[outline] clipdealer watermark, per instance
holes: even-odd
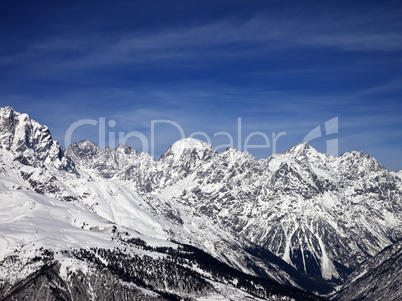
[[[120,144],[125,146],[130,138],[137,138],[141,144],[141,149],[136,150],[145,152],[155,156],[155,149],[156,129],[157,125],[173,126],[180,136],[180,139],[189,138],[196,138],[203,140],[212,146],[212,140],[210,135],[202,131],[196,131],[187,136],[182,126],[178,123],[174,121],[165,119],[150,120],[150,138],[138,131],[124,132],[116,132],[112,130],[117,124],[115,120],[109,120],[107,123],[105,117],[101,117],[97,120],[93,119],[82,119],[77,121],[70,125],[65,135],[64,144],[67,148],[72,142],[72,137],[74,133],[79,127],[88,125],[98,127],[98,132],[99,146],[102,148],[109,147],[113,148]],[[237,117],[237,131],[235,136],[237,143],[234,143],[235,140],[232,134],[226,131],[219,131],[212,134],[213,138],[224,137],[229,142],[215,147],[217,149],[235,148],[241,151],[247,151],[250,149],[272,149],[272,154],[276,153],[279,138],[286,135],[286,131],[282,131],[278,133],[272,132],[270,136],[262,131],[255,131],[249,134],[243,139],[242,134],[242,117]],[[322,126],[319,125],[306,134],[302,142],[305,143],[326,136],[333,136],[333,134],[337,134],[339,130],[338,116],[324,122],[325,136],[321,130]],[[326,139],[326,153],[337,156],[338,154],[338,138]],[[250,140],[255,137],[263,138],[264,144],[250,144]]]

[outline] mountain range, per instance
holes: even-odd
[[[103,149],[88,140],[71,144],[66,151],[52,138],[48,128],[9,107],[1,107],[0,112],[0,237],[0,300],[182,300],[320,300],[326,298],[341,300],[399,300],[402,295],[399,279],[402,230],[402,181],[400,172],[390,172],[372,157],[360,152],[349,152],[337,157],[320,153],[307,143],[294,146],[282,154],[275,154],[266,159],[257,159],[248,153],[229,148],[223,152],[217,152],[211,145],[190,137],[174,143],[157,161],[147,153],[137,151],[126,145]]]

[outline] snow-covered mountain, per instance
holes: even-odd
[[[70,145],[67,151],[52,139],[48,129],[8,106],[0,109],[0,203],[5,210],[0,216],[0,297],[19,299],[35,290],[36,285],[48,285],[49,290],[37,298],[47,299],[52,294],[76,300],[79,295],[104,301],[114,292],[123,300],[147,300],[183,298],[206,300],[242,300],[246,298],[273,300],[279,296],[301,300],[312,300],[316,297],[299,289],[326,295],[342,283],[358,265],[402,237],[402,180],[394,173],[390,173],[373,158],[361,152],[350,152],[337,157],[319,153],[307,144],[300,144],[281,154],[276,154],[267,159],[258,160],[246,152],[229,149],[221,153],[215,151],[209,144],[190,138],[177,141],[157,161],[147,153],[139,152],[128,146],[102,149],[92,142],[84,141]],[[105,291],[105,286],[114,288]]]
[[[68,154],[82,167],[89,168],[100,176],[107,176],[123,183],[144,194],[151,194],[159,198],[173,201],[189,215],[201,216],[230,234],[246,239],[275,254],[304,274],[340,283],[359,263],[374,255],[402,236],[402,210],[401,179],[389,172],[373,158],[361,152],[350,152],[337,157],[319,153],[308,144],[300,144],[281,154],[276,154],[265,160],[258,160],[249,154],[230,149],[220,154],[209,145],[194,139],[185,139],[175,143],[157,162],[144,153],[137,153],[126,146],[120,146],[116,149],[94,150],[89,157],[82,150],[91,142],[85,141],[74,144],[68,149]],[[119,167],[117,162],[124,162]]]
[[[304,287],[311,289],[321,286],[323,290],[329,290],[327,285],[308,278],[271,253],[246,240],[242,241],[199,216],[191,215],[180,205],[169,199],[163,199],[151,193],[136,192],[131,181],[119,181],[112,175],[124,166],[121,160],[128,159],[125,163],[141,170],[145,169],[142,164],[154,165],[154,161],[149,156],[126,147],[102,150],[90,143],[81,143],[74,153],[88,159],[73,161],[51,136],[46,127],[40,125],[24,114],[19,114],[9,107],[0,108],[0,201],[2,209],[0,217],[0,299],[18,300],[23,298],[50,300],[109,300],[113,297],[122,300],[174,300],[184,298],[204,300],[242,300],[246,298],[253,300],[278,300],[319,300],[316,296],[298,289]],[[90,158],[102,152],[105,157],[102,165],[90,165]]]

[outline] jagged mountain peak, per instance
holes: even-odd
[[[161,155],[161,160],[163,161],[167,160],[178,161],[184,155],[189,155],[192,157],[196,156],[198,159],[202,159],[211,154],[216,152],[213,147],[209,144],[200,140],[193,138],[185,138],[176,142],[169,147],[168,151]]]
[[[70,148],[83,151],[84,152],[95,153],[99,152],[100,148],[98,145],[91,141],[87,140],[82,140],[79,142],[73,143],[68,147]]]
[[[368,154],[367,155],[364,151],[360,150],[361,151],[353,151],[347,152],[341,155],[340,157],[343,158],[350,158],[356,161],[373,161],[378,162],[376,159]],[[379,162],[378,164],[380,164]]]
[[[327,154],[323,154],[319,152],[314,148],[306,142],[307,143],[301,143],[295,146],[291,147],[286,151],[280,154],[274,154],[267,159],[268,168],[273,172],[274,172],[281,168],[285,164],[288,166],[292,166],[296,170],[309,170],[314,167],[320,168],[329,163],[337,159],[335,157]]]
[[[73,144],[81,146],[79,147],[84,147],[84,148],[86,147],[99,148],[97,149],[101,148],[95,143],[89,140],[85,139],[75,143],[71,143]]]
[[[246,151],[239,151],[238,149],[229,147],[223,152],[219,154],[219,156],[222,160],[237,161],[259,161],[258,159],[248,152]]]
[[[0,107],[0,115],[6,115],[10,116],[16,113],[14,109],[10,106],[3,106],[5,107]],[[25,113],[24,115],[26,115]]]
[[[102,155],[108,154],[110,156],[114,156],[111,154],[118,154],[122,156],[136,156],[153,158],[149,154],[144,152],[138,151],[128,145],[119,144],[116,148],[111,147],[107,146],[106,148],[102,149],[95,143],[91,141],[87,140],[82,140],[79,142],[75,142],[70,145],[67,150],[68,154],[75,159],[92,159],[98,155],[102,153]]]
[[[78,164],[78,165],[82,165],[85,162],[91,160],[97,156],[101,150],[99,146],[92,142],[88,140],[82,140],[79,142],[72,143],[68,148],[67,151],[68,156],[72,158],[74,162]]]
[[[320,153],[313,147],[307,142],[303,143],[300,143],[296,145],[291,147],[282,154],[285,155],[290,155],[294,157],[303,156],[315,156],[322,153]]]
[[[115,149],[111,148],[110,149],[111,151],[115,151],[116,153],[120,153],[123,157],[123,155],[128,156],[135,156],[143,159],[149,161],[155,161],[154,157],[149,154],[149,153],[137,150],[128,145],[124,144],[119,144]]]
[[[29,147],[37,146],[38,144],[43,143],[47,144],[52,142],[52,138],[47,127],[38,123],[30,118],[27,114],[23,114],[16,112],[12,107],[4,107],[0,109],[0,131],[2,138],[2,143],[5,148],[9,150],[12,149],[16,151],[22,151]]]
[[[130,151],[135,151],[131,146],[124,144],[119,144],[116,149],[121,150],[127,151],[132,152]]]
[[[70,145],[67,150],[68,153],[74,152],[75,154],[82,158],[91,158],[96,155],[100,151],[100,147],[98,145],[91,141],[87,140],[82,140],[79,142],[75,142]]]
[[[24,165],[34,165],[46,163],[53,164],[56,168],[71,172],[75,172],[75,166],[71,159],[65,154],[65,150],[60,146],[58,142],[53,140],[50,132],[47,126],[40,124],[31,118],[26,114],[22,114],[17,112],[9,106],[0,108],[0,148],[3,148],[11,152],[15,160],[21,161]]]
[[[365,170],[369,170],[373,172],[376,171],[388,172],[384,166],[380,163],[373,157],[367,154],[362,151],[353,151],[342,154],[339,158],[339,165],[347,165],[352,171],[352,168],[355,172],[362,172]]]

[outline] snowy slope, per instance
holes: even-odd
[[[288,288],[283,288],[274,283],[262,279],[266,292],[261,295],[262,299],[256,297],[251,294],[261,294],[261,287],[257,292],[246,274],[240,274],[249,285],[240,289],[221,281],[218,276],[197,266],[197,261],[187,263],[180,259],[180,252],[171,259],[167,258],[166,251],[177,252],[178,244],[155,238],[160,234],[152,229],[153,221],[149,221],[146,217],[131,222],[139,227],[127,228],[102,218],[79,202],[63,202],[37,193],[30,189],[18,175],[18,169],[9,167],[20,164],[9,160],[8,155],[1,152],[0,169],[0,205],[2,209],[0,215],[0,298],[23,299],[28,296],[35,299],[57,300],[81,300],[85,299],[108,300],[118,297],[133,300],[163,300],[166,294],[203,300],[241,300],[246,297],[251,300],[274,300],[280,296],[290,296],[286,300],[319,300],[313,296],[296,290],[287,293]],[[150,224],[146,235],[137,232],[146,221]],[[155,283],[154,277],[160,278],[160,272],[167,278]],[[122,266],[129,270],[122,275],[118,268]],[[278,292],[271,295],[266,293],[273,290]],[[187,256],[190,251],[185,251],[183,257]],[[106,292],[103,287],[111,287]],[[139,276],[146,272],[148,276]],[[136,216],[132,214],[133,221]]]
[[[123,177],[133,175],[121,173],[124,166],[130,166],[132,171],[138,169],[144,174],[162,170],[149,155],[136,152],[128,147],[120,146],[115,150],[101,150],[90,142],[83,142],[71,153],[76,156],[73,161],[59,145],[51,139],[50,132],[27,116],[6,107],[0,109],[0,204],[4,209],[0,215],[0,297],[17,298],[38,293],[37,285],[49,287],[47,282],[51,281],[50,289],[35,297],[41,299],[63,292],[65,298],[83,298],[73,294],[78,278],[84,285],[78,293],[100,300],[108,300],[111,291],[101,290],[103,278],[114,285],[113,293],[123,292],[133,300],[157,299],[166,294],[214,300],[214,298],[233,299],[235,295],[257,299],[250,294],[269,300],[278,296],[286,296],[301,300],[317,298],[299,290],[279,286],[277,282],[298,287],[308,286],[314,288],[315,282],[303,276],[271,253],[257,253],[255,245],[215,226],[213,222],[206,220],[195,212],[191,213],[186,206],[178,204],[169,198],[164,198],[142,191],[137,192],[136,183]],[[179,157],[194,156],[194,165],[200,164],[199,156],[208,152],[209,146],[201,144],[195,152],[189,147],[173,149],[182,153]],[[214,270],[208,271],[208,265],[201,266],[206,257],[211,255],[217,266],[223,266],[226,274]],[[168,155],[164,160],[169,166],[175,166],[174,175],[183,171],[176,157]],[[181,253],[177,249],[183,243],[197,247],[194,251]],[[165,267],[169,272],[166,279],[154,280]],[[244,286],[238,287],[233,276],[244,280]],[[206,251],[205,255],[185,257],[194,252],[198,254],[201,249]],[[102,163],[90,161],[100,155]],[[167,252],[175,254],[172,260],[166,257]],[[145,269],[154,271],[142,277]],[[123,268],[118,262],[127,262]],[[201,294],[197,287],[204,287]],[[180,180],[172,176],[175,182]]]
[[[90,245],[110,249],[125,243],[115,237],[116,233],[128,232],[127,237],[139,237],[150,245],[170,246],[172,241],[193,246],[235,270],[280,283],[326,294],[336,285],[340,285],[358,265],[402,237],[402,180],[394,173],[388,171],[373,158],[361,152],[352,152],[336,157],[320,153],[307,144],[300,144],[281,154],[276,154],[267,159],[258,160],[248,153],[230,149],[218,154],[209,144],[190,138],[175,142],[157,162],[148,154],[120,145],[116,148],[101,149],[92,142],[84,141],[72,144],[66,151],[53,141],[47,128],[30,119],[26,114],[20,114],[8,107],[0,108],[0,187],[5,208],[13,213],[2,215],[3,220],[23,234],[28,231],[19,220],[24,220],[32,214],[35,221],[45,216],[50,219],[44,227],[61,222],[60,245],[54,242],[58,236],[49,232],[49,237],[38,235],[39,244],[61,249],[77,245],[77,241],[70,241],[69,232],[75,233]],[[0,255],[7,256],[25,244],[23,237],[11,235],[6,250]],[[18,212],[8,201],[12,196],[24,210]],[[133,254],[144,253],[135,244]],[[31,211],[31,198],[39,210]],[[42,229],[40,225],[31,220],[34,229]],[[20,218],[10,220],[6,219],[14,215]]]
[[[35,192],[18,176],[17,163],[9,160],[8,154],[0,150],[0,205],[2,209],[0,215],[0,297],[17,295],[17,300],[25,297],[19,295],[20,291],[19,287],[24,283],[38,277],[43,271],[54,267],[54,273],[60,281],[67,282],[76,273],[92,274],[96,272],[88,262],[74,258],[71,254],[74,250],[94,248],[116,249],[124,247],[127,253],[143,256],[145,252],[135,247],[127,246],[124,241],[119,239],[119,233],[124,233],[124,239],[137,238],[145,239],[150,245],[163,246],[174,246],[174,244],[144,236],[130,229],[122,227],[102,218],[78,203],[61,202],[53,198]],[[28,290],[25,294],[32,299],[33,292]],[[44,295],[37,295],[37,299],[45,299]],[[35,293],[42,291],[35,288]],[[135,294],[142,295],[135,289]]]

